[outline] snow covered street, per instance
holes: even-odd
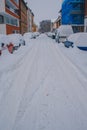
[[[0,59],[1,60],[0,67],[1,65],[0,72],[0,130],[87,130],[87,52],[83,52],[75,48],[66,48],[62,45],[57,44],[55,41],[43,34],[35,39],[29,40],[31,39],[26,39],[27,45],[24,47],[19,49],[18,51],[11,55],[9,54],[6,56],[4,53]]]

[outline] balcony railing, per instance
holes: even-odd
[[[77,10],[79,9],[73,9],[75,10],[71,10],[70,13],[71,14],[84,14],[84,10],[79,10],[81,9]]]
[[[19,10],[18,9],[14,9],[12,8],[7,4],[6,3],[6,8],[10,10],[12,12],[19,16]]]

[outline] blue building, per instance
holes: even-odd
[[[64,0],[62,4],[62,23],[63,25],[70,24],[73,26],[75,32],[80,31],[78,30],[85,27],[83,27],[84,23],[84,7],[85,3],[84,5],[85,1],[86,0]]]

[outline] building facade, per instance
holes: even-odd
[[[16,33],[14,32],[18,33],[20,29],[19,24],[19,0],[0,0],[1,4],[0,5],[0,33],[3,34],[7,34]]]
[[[19,4],[20,16],[20,33],[23,34],[28,31],[27,18],[27,12],[28,8],[27,5],[24,0],[19,0]]]
[[[84,31],[87,32],[87,0],[85,0],[85,14],[84,27]]]
[[[37,32],[38,30],[38,26],[34,23],[33,22],[32,32]]]
[[[64,0],[62,6],[62,24],[65,25],[63,24],[68,24],[72,25],[72,26],[74,30],[74,32],[77,32],[85,30],[84,29],[84,8],[85,2],[84,4],[85,0]]]
[[[31,9],[29,8],[28,7],[27,14],[27,23],[28,27],[27,25],[28,29],[27,27],[28,31],[29,32],[33,32],[35,27],[34,20],[34,15]]]
[[[28,32],[32,32],[32,13],[30,8],[28,8],[27,13],[27,25],[28,29],[27,27],[28,31]]]
[[[30,13],[32,14],[31,17],[32,28],[32,32],[34,32],[35,27],[34,20],[34,16],[33,12]]]
[[[52,23],[52,30],[51,28],[52,31],[58,28],[61,24],[61,15],[58,15],[58,18],[53,22]]]

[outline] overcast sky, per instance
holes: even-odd
[[[30,7],[33,12],[35,16],[35,22],[37,25],[40,21],[48,19],[52,19],[52,20],[57,18],[58,14],[59,9],[60,11],[62,0],[26,0],[24,1],[28,1],[27,2],[29,6],[29,9]]]

